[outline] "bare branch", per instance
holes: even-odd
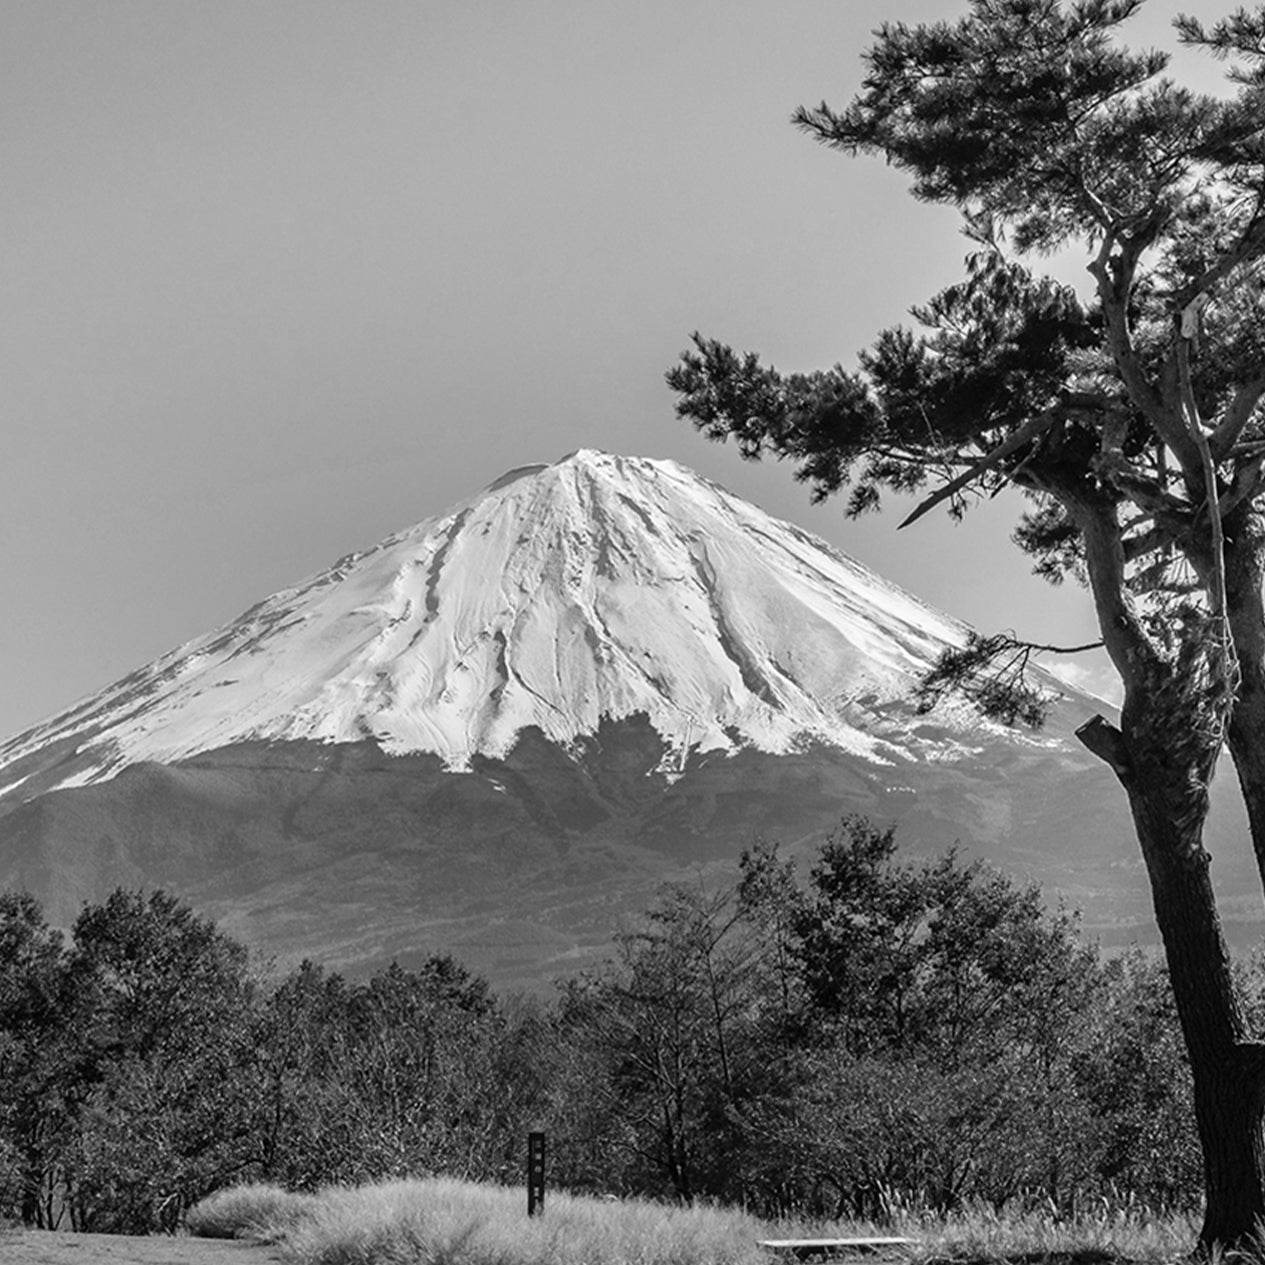
[[[1212,616],[1219,620],[1225,620],[1227,607],[1224,544],[1217,473],[1208,438],[1202,426],[1191,380],[1190,351],[1196,332],[1196,320],[1190,316],[1199,303],[1197,295],[1182,313],[1180,327],[1177,332],[1177,352],[1183,408],[1190,434],[1198,452],[1204,481],[1205,509],[1208,517],[1210,572],[1209,597]]]
[[[1116,506],[1078,485],[1058,488],[1056,493],[1080,531],[1085,550],[1085,563],[1104,646],[1127,689],[1158,659],[1158,652],[1144,628],[1129,596],[1124,545],[1120,538]]]
[[[1112,485],[1120,490],[1138,508],[1151,515],[1179,515],[1189,513],[1191,507],[1187,502],[1161,489],[1156,481],[1137,475],[1126,469],[1110,472],[1109,478]]]
[[[1020,643],[1027,649],[1035,653],[1074,654],[1083,653],[1103,648],[1104,642],[1100,639],[1095,641],[1078,645],[1068,646],[1028,642]]]
[[[1209,443],[1214,461],[1220,463],[1228,456],[1252,417],[1265,392],[1265,373],[1239,387],[1226,410],[1220,423],[1209,437]]]
[[[1089,270],[1095,280],[1105,320],[1108,347],[1131,400],[1147,419],[1158,436],[1173,450],[1190,480],[1197,481],[1201,471],[1199,456],[1181,419],[1168,408],[1161,394],[1147,376],[1133,343],[1128,316],[1128,304],[1140,258],[1159,232],[1160,223],[1154,218],[1126,238],[1119,238],[1113,233],[1107,233]],[[1120,253],[1111,253],[1117,244]]]
[[[1146,532],[1134,537],[1127,538],[1123,543],[1124,559],[1130,564],[1150,554],[1175,543],[1184,535],[1188,534],[1188,523],[1165,518],[1156,522],[1156,525]],[[1140,518],[1139,523],[1147,520]]]
[[[1222,519],[1244,501],[1254,498],[1265,483],[1265,450],[1256,454],[1251,461],[1245,463],[1237,469],[1230,487],[1220,498],[1218,505],[1218,513]]]
[[[1087,749],[1108,764],[1119,777],[1124,778],[1130,771],[1132,765],[1122,732],[1100,715],[1096,715],[1075,730],[1075,736]]]

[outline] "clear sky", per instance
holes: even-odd
[[[22,729],[349,552],[443,509],[517,464],[553,460],[580,446],[678,460],[823,536],[943,609],[985,628],[1082,641],[1093,632],[1083,591],[1049,589],[1007,541],[1016,508],[996,501],[956,528],[937,515],[898,535],[893,512],[849,523],[838,501],[814,508],[786,466],[748,465],[677,420],[662,375],[696,328],[794,369],[851,362],[876,332],[958,275],[966,247],[951,212],[914,203],[899,176],[875,160],[851,160],[816,146],[787,123],[797,103],[844,105],[860,83],[860,54],[879,22],[958,16],[957,0],[186,0],[6,0],[0,7],[0,592],[0,736]],[[1154,0],[1126,30],[1136,43],[1167,46],[1178,0]]]

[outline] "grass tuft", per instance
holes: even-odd
[[[317,1201],[316,1196],[296,1194],[270,1184],[251,1184],[220,1190],[202,1200],[188,1212],[185,1225],[189,1234],[197,1237],[231,1239],[249,1239],[271,1243],[281,1238],[298,1222],[310,1214]]]
[[[552,1193],[544,1216],[527,1219],[522,1191],[441,1180],[402,1182],[356,1190],[326,1192],[315,1215],[294,1228],[282,1245],[292,1259],[305,1265],[401,1265],[422,1260],[431,1265],[761,1265],[768,1258],[755,1244],[763,1226],[740,1213],[659,1205],[637,1200],[611,1202]]]
[[[220,1192],[192,1209],[187,1222],[191,1233],[262,1239],[276,1244],[285,1257],[299,1265],[569,1265],[763,1265],[770,1258],[756,1244],[769,1230],[765,1224],[736,1211],[661,1205],[639,1200],[610,1201],[551,1193],[544,1216],[528,1219],[523,1191],[442,1179],[384,1183],[360,1188],[329,1188],[314,1196],[289,1196],[273,1187],[241,1187]]]

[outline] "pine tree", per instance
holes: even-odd
[[[1201,839],[1218,755],[1229,745],[1246,803],[1258,864],[1265,879],[1265,408],[1265,5],[1207,27],[1188,17],[1176,22],[1179,38],[1229,62],[1229,95],[1197,95],[1165,77],[1166,55],[1120,47],[1114,33],[1146,0],[971,0],[968,14],[954,23],[880,27],[860,94],[843,110],[800,108],[794,121],[813,137],[848,154],[877,154],[912,176],[914,197],[956,207],[975,246],[963,279],[913,310],[918,328],[884,330],[854,371],[785,374],[701,336],[668,375],[680,412],[713,439],[735,438],[743,455],[790,457],[818,499],[847,489],[850,515],[876,507],[883,489],[926,492],[911,521],[938,504],[959,516],[975,497],[1012,485],[1032,500],[1016,538],[1049,579],[1073,575],[1088,584],[1104,645],[1124,688],[1119,727],[1098,716],[1079,736],[1114,772],[1127,795],[1150,882],[1191,1067],[1208,1202],[1200,1244],[1237,1244],[1265,1217],[1265,1044],[1250,1039],[1234,987]],[[1000,687],[979,668],[1015,646],[996,638],[960,668],[983,704],[1019,720],[1039,711],[1039,701]],[[1088,301],[1028,266],[1033,256],[1083,251],[1093,287]]]

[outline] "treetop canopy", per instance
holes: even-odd
[[[848,487],[850,515],[876,507],[883,487],[906,492],[933,487],[925,507],[944,501],[959,515],[970,496],[1017,484],[1038,502],[1016,535],[1049,579],[1084,570],[1084,516],[1106,514],[1121,541],[1135,592],[1172,590],[1174,550],[1197,571],[1211,566],[1207,508],[1213,483],[1222,518],[1265,488],[1265,288],[1265,10],[1239,12],[1207,30],[1193,17],[1177,22],[1179,39],[1227,59],[1235,91],[1225,98],[1191,92],[1165,76],[1166,54],[1120,48],[1115,31],[1145,0],[972,0],[969,13],[956,22],[879,27],[861,92],[844,110],[800,107],[793,120],[812,136],[847,153],[879,154],[911,175],[916,197],[957,206],[975,248],[963,280],[911,310],[917,325],[882,331],[857,368],[786,374],[701,335],[668,374],[681,413],[713,439],[734,438],[746,458],[769,454],[793,460],[817,500]],[[1028,256],[1075,248],[1084,250],[1095,286],[1091,300],[1031,270]]]

